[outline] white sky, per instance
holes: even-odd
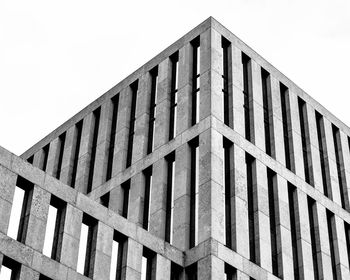
[[[1,0],[0,8],[0,145],[15,153],[20,154],[113,86],[208,17],[213,16],[344,122],[350,125],[349,100],[350,31],[350,0],[286,0],[176,1],[93,1],[89,0],[61,1],[34,0],[30,1],[17,0],[9,1]]]

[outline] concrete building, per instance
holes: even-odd
[[[0,254],[1,274],[5,270],[12,272],[12,279],[70,279],[144,279],[148,280],[211,279],[349,279],[350,231],[350,129],[213,18],[209,18],[55,130],[19,157],[1,148],[0,153]],[[14,217],[15,209],[21,214]]]

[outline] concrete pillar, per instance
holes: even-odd
[[[210,28],[201,34],[200,41],[201,50],[200,65],[200,77],[201,75],[200,84],[200,121],[211,115],[221,121],[223,121],[223,95],[222,91],[223,85],[222,77],[223,71],[221,40],[221,35],[214,29]]]
[[[128,141],[129,128],[132,94],[131,87],[127,87],[122,90],[119,97],[119,104],[117,124],[116,127],[115,144],[113,160],[113,164],[112,177],[113,177],[125,169],[126,164]]]
[[[89,172],[91,153],[91,149],[94,125],[93,122],[93,113],[91,113],[85,117],[83,121],[83,125],[80,145],[79,154],[79,158],[78,162],[76,178],[75,183],[75,189],[83,193],[87,193],[87,186],[88,182]],[[51,150],[51,145],[50,148]]]
[[[16,174],[5,168],[1,166],[0,167],[0,232],[7,234],[9,223],[12,206],[14,193],[16,184],[16,180],[17,178]]]
[[[224,200],[223,181],[223,163],[222,140],[222,135],[215,130],[209,129],[199,135],[199,163],[198,186],[198,244],[210,238],[213,238],[222,243],[225,242]]]
[[[61,181],[66,184],[70,184],[72,182],[70,182],[72,174],[74,155],[75,148],[76,144],[76,129],[75,125],[73,125],[67,130],[62,161],[62,165],[61,169],[60,180]]]
[[[189,128],[192,124],[192,93],[193,89],[192,84],[192,68],[193,62],[192,51],[192,47],[190,43],[189,42],[179,50],[179,77],[177,103],[177,117],[176,124],[177,122],[176,131],[176,135],[178,135]],[[200,95],[200,91],[198,94]],[[200,59],[200,57],[197,58]]]
[[[160,147],[168,142],[169,136],[170,109],[170,96],[171,74],[171,62],[169,58],[167,58],[159,64],[158,69],[157,99],[156,100],[157,108],[154,131],[154,150]]]
[[[289,204],[288,197],[288,186],[287,182],[284,178],[277,174],[276,173],[275,179],[276,181],[274,185],[274,191],[275,213],[276,217],[277,237],[277,244],[281,244],[277,249],[279,265],[278,277],[282,278],[286,280],[290,280],[294,279],[293,259],[291,235],[290,218],[288,204]]]
[[[115,211],[117,214],[122,215],[123,198],[121,192],[121,187],[122,186],[118,185],[113,188],[112,188],[110,192],[109,205],[109,210]]]
[[[151,94],[151,76],[149,72],[143,74],[140,79],[138,93],[138,97],[136,103],[136,111],[135,115],[136,119],[135,124],[134,145],[132,158],[132,162],[134,163],[146,156],[147,152],[148,139],[149,121],[149,114]]]
[[[244,109],[243,81],[243,74],[242,55],[242,51],[233,45],[231,43],[232,59],[232,84],[233,106],[233,126],[234,130],[244,137],[245,135]],[[230,89],[230,84],[229,87]]]
[[[270,74],[269,79],[270,79],[271,95],[271,106],[269,106],[270,110],[270,118],[272,122],[270,126],[271,134],[271,143],[272,141],[271,150],[271,156],[284,165],[285,165],[285,153],[283,128],[282,117],[281,98],[279,81],[275,77]]]
[[[198,263],[198,279],[204,280],[219,279],[225,279],[224,266],[224,261],[220,259],[213,255],[209,255],[204,258],[199,260]]]
[[[145,184],[145,177],[142,171],[131,178],[131,181],[129,199],[128,220],[142,227],[143,223],[144,206]]]
[[[41,149],[34,154],[33,162],[33,166],[40,168],[38,169],[43,169],[44,157],[44,153],[43,149]]]
[[[63,232],[61,253],[60,262],[70,268],[76,271],[77,265],[78,256],[79,248],[79,244],[81,229],[82,220],[83,212],[69,204],[67,204],[65,220],[64,228]]]
[[[295,174],[305,180],[304,166],[303,157],[302,144],[300,128],[300,123],[298,105],[297,95],[289,90],[289,103],[290,105],[288,109],[290,117],[290,125],[291,129],[290,133],[292,140],[292,144],[293,154],[292,158],[294,159],[294,165],[292,170],[294,170]]]
[[[155,259],[156,264],[155,273],[155,279],[158,280],[168,280],[170,279],[171,267],[171,261],[161,255],[157,254],[156,258]]]
[[[349,139],[347,135],[342,131],[340,131],[340,140],[342,148],[342,157],[343,177],[343,185],[346,189],[347,187],[348,200],[346,203],[348,207],[348,208],[345,209],[349,212],[350,212],[350,195],[349,197],[350,191],[350,152],[348,148],[349,144]]]
[[[259,148],[265,152],[265,141],[264,120],[263,97],[262,93],[261,72],[261,68],[255,61],[251,59],[250,61],[251,73],[251,83],[252,89],[251,94],[249,98],[250,107],[251,129],[251,142],[255,144]]]
[[[173,237],[172,244],[181,250],[187,250],[189,247],[190,225],[190,199],[191,177],[191,153],[189,145],[186,143],[181,146],[175,151],[175,182],[173,188],[173,199],[174,203],[173,216]]]
[[[96,247],[95,258],[93,278],[96,279],[109,279],[110,273],[111,259],[113,239],[113,232],[114,230],[110,227],[101,222],[98,222],[97,238],[96,243]]]
[[[35,271],[27,266],[21,265],[19,276],[19,280],[39,280],[40,274],[39,272]]]
[[[129,238],[127,242],[127,246],[126,261],[124,269],[123,267],[122,279],[139,280],[141,279],[141,275],[142,259],[143,246],[134,240],[130,238]]]
[[[329,188],[330,194],[330,198],[336,203],[341,206],[342,205],[341,200],[339,184],[338,177],[336,161],[335,152],[334,142],[333,139],[332,126],[329,120],[325,118],[323,118],[324,123],[325,141],[326,145],[325,146],[327,150],[327,156],[325,160],[329,168],[329,174],[326,174],[329,176],[330,190]]]
[[[38,251],[41,253],[44,245],[45,235],[47,220],[48,211],[50,202],[50,193],[39,187],[35,185],[34,186],[32,198],[30,205],[29,213],[26,213],[26,217],[28,214],[28,226],[26,230],[25,244]]]
[[[4,255],[0,252],[0,274],[1,272],[2,264]]]
[[[234,191],[232,195],[231,205],[233,213],[232,216],[232,221],[234,229],[233,249],[244,257],[249,259],[249,228],[248,209],[247,186],[247,178],[245,160],[245,151],[238,146],[234,145],[233,149],[234,153],[234,158],[233,156],[234,164],[233,174],[234,182]]]
[[[299,263],[299,271],[302,279],[314,279],[313,261],[312,256],[311,240],[309,220],[309,215],[307,210],[308,208],[307,199],[307,195],[298,189],[296,189],[296,205],[294,205],[296,213],[296,221],[297,225],[296,229],[297,233],[297,244],[299,256],[298,255]]]
[[[167,164],[168,164],[166,159],[163,158],[154,163],[153,169],[157,171],[153,173],[153,182],[151,189],[151,193],[152,203],[150,203],[150,212],[149,231],[153,234],[160,238],[164,239],[165,235],[166,213],[167,186]]]
[[[269,208],[267,178],[267,173],[266,166],[259,161],[255,159],[253,166],[253,188],[254,200],[255,242],[256,246],[255,250],[257,263],[263,268],[272,273],[271,246],[270,226],[269,213]]]
[[[59,139],[58,137],[54,139],[50,144],[47,163],[46,169],[46,173],[47,173],[52,176],[53,176],[57,175],[55,173],[57,170],[58,159],[59,153]]]

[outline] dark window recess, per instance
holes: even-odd
[[[92,188],[93,179],[94,173],[95,161],[97,145],[99,127],[100,119],[101,109],[100,107],[93,112],[94,126],[92,142],[91,153],[89,167],[88,181],[86,193],[87,193],[91,192]]]
[[[33,164],[34,159],[34,155],[33,155],[31,156],[27,159],[27,161],[28,163]]]
[[[128,142],[127,153],[126,164],[126,168],[130,167],[132,162],[133,141],[134,140],[135,126],[136,116],[135,118],[136,110],[136,104],[138,88],[138,80],[137,80],[132,84],[130,86],[132,93],[131,105],[130,116],[129,129]]]
[[[75,186],[77,171],[79,156],[80,147],[81,141],[82,132],[83,124],[83,120],[80,120],[75,126],[76,133],[75,134],[75,144],[74,153],[72,170],[70,182],[70,185],[73,189]]]
[[[256,235],[255,222],[254,209],[255,207],[254,202],[253,169],[254,160],[255,160],[252,156],[246,153],[246,165],[247,183],[248,205],[249,230],[249,242],[250,256],[250,260],[255,263],[257,262],[256,253],[256,246],[255,233]]]
[[[148,248],[144,247],[143,250],[143,265],[146,265],[145,270],[142,269],[142,273],[146,272],[145,273],[145,275],[143,275],[142,274],[141,279],[150,280],[154,279],[155,267],[156,264],[155,263],[156,254]]]
[[[330,198],[330,194],[332,194],[328,191],[329,185],[327,180],[327,176],[326,173],[327,171],[329,176],[329,172],[328,165],[327,167],[325,161],[327,157],[325,153],[325,149],[323,139],[324,134],[323,117],[319,112],[315,111],[315,115],[317,132],[318,141],[319,149],[319,153],[321,166],[322,178],[323,187],[324,195]]]
[[[66,202],[54,196],[51,196],[51,198],[50,205],[55,208],[57,209],[56,216],[54,232],[53,240],[52,245],[51,258],[57,261],[60,261],[62,247],[61,247],[63,236],[65,220],[66,212]]]
[[[271,242],[271,247],[272,267],[272,271],[275,276],[279,276],[279,263],[281,263],[281,260],[279,259],[278,250],[281,246],[281,244],[278,244],[277,234],[277,230],[276,226],[278,222],[276,215],[276,210],[275,199],[278,199],[275,189],[276,189],[276,185],[275,183],[276,177],[276,173],[270,169],[268,167],[267,172],[268,191],[269,211],[270,230]]]
[[[298,239],[297,232],[297,228],[299,224],[299,218],[297,214],[295,209],[297,208],[297,192],[296,187],[288,182],[288,196],[289,212],[290,218],[291,234],[292,248],[293,260],[294,276],[295,280],[297,280],[301,279],[299,269],[299,260],[298,256],[299,256],[297,241]]]
[[[25,243],[26,237],[27,235],[29,218],[33,195],[34,185],[33,183],[19,176],[18,175],[16,186],[23,190],[24,192],[24,196],[21,211],[17,236],[17,241],[24,243]],[[18,207],[15,205],[11,206],[14,207]]]
[[[191,151],[191,172],[190,185],[191,183],[190,190],[190,233],[189,244],[190,248],[194,247],[195,246],[197,241],[196,238],[196,233],[198,229],[196,227],[196,213],[197,209],[196,205],[197,203],[196,199],[197,200],[198,176],[197,172],[198,170],[198,156],[199,138],[197,137],[193,139],[189,142],[189,143]]]
[[[262,84],[263,102],[263,106],[264,124],[265,144],[265,148],[266,152],[270,157],[271,155],[272,145],[271,141],[270,128],[270,115],[269,117],[270,111],[269,104],[271,93],[270,91],[269,78],[270,75],[265,69],[261,68],[261,78]]]
[[[334,242],[336,242],[335,237],[334,231],[333,231],[335,228],[334,218],[334,214],[327,209],[326,210],[327,222],[327,226],[329,238],[330,251],[331,255],[331,261],[332,267],[333,279],[337,279],[337,267],[335,255],[335,247]]]
[[[100,197],[100,201],[101,205],[102,205],[107,208],[109,207],[110,193],[111,192],[107,192],[107,193]]]
[[[170,57],[171,65],[171,78],[170,99],[170,110],[169,137],[169,141],[173,139],[175,137],[176,127],[176,112],[177,102],[178,82],[178,63],[179,57],[178,52],[176,52]]]
[[[121,211],[121,215],[125,218],[127,218],[128,214],[129,195],[130,187],[130,180],[129,180],[121,184],[121,194],[122,200]]]
[[[236,268],[235,268],[231,266],[226,263],[225,264],[224,271],[226,276],[226,280],[235,280],[236,278],[236,272],[237,274]]]
[[[111,99],[112,105],[112,119],[110,133],[109,141],[108,154],[107,166],[106,177],[106,181],[110,180],[112,176],[113,161],[114,157],[115,142],[116,130],[118,113],[119,99],[119,94],[117,94]]]
[[[309,197],[307,199],[308,206],[309,220],[310,229],[311,241],[312,255],[313,263],[314,275],[314,279],[319,279],[319,274],[318,272],[320,267],[318,262],[317,251],[317,245],[320,241],[317,235],[316,234],[317,217],[316,210],[316,205],[314,200]]]
[[[233,147],[233,143],[228,140],[227,138],[223,138],[224,160],[224,181],[225,187],[224,185],[225,193],[225,235],[226,245],[228,248],[232,248],[232,226],[231,213],[232,209],[231,200],[232,194],[231,187],[232,189],[231,179],[232,181],[231,174],[231,148]]]
[[[52,280],[52,279],[42,274],[40,274],[39,280]]]
[[[223,81],[223,87],[222,91],[223,93],[223,103],[224,119],[224,123],[229,126],[232,127],[232,112],[230,112],[230,100],[229,85],[230,71],[229,62],[230,64],[229,57],[229,53],[231,45],[231,44],[226,38],[222,37],[221,43],[223,55],[223,73],[222,77]]]
[[[84,269],[84,275],[88,277],[92,278],[94,273],[94,266],[95,260],[94,262],[96,251],[96,245],[97,235],[98,225],[98,221],[92,217],[84,213],[83,216],[83,224],[85,224],[88,228],[88,232],[86,248],[85,262]]]
[[[166,202],[166,211],[165,232],[165,241],[171,243],[172,229],[172,216],[173,198],[172,198],[174,174],[175,152],[172,152],[172,153],[166,156],[167,166],[167,181]]]
[[[172,262],[171,265],[171,267],[170,280],[179,280],[183,278],[181,278],[183,271],[183,267],[178,265],[177,264]]]
[[[281,104],[282,116],[283,132],[283,136],[284,146],[285,156],[286,168],[294,172],[294,168],[292,168],[292,162],[291,154],[292,156],[292,151],[290,143],[290,138],[291,140],[290,133],[289,121],[290,117],[289,112],[290,112],[289,107],[289,99],[288,88],[280,82],[280,92]]]
[[[56,174],[56,178],[59,179],[60,179],[62,164],[63,157],[65,144],[66,134],[66,132],[65,132],[59,136],[59,151],[57,167]]]
[[[114,235],[113,239],[118,245],[117,261],[116,268],[116,276],[115,280],[122,280],[123,270],[124,268],[125,270],[126,262],[127,240],[127,237],[123,235],[116,231],[114,231]]]
[[[200,38],[199,36],[192,41],[191,40],[192,51],[192,55],[193,59],[192,62],[192,119],[192,125],[195,125],[199,120],[199,106],[200,84],[200,52]]]
[[[149,224],[150,204],[150,197],[152,181],[152,165],[145,170],[143,172],[145,179],[145,188],[144,199],[143,224],[143,228],[147,230],[148,230]]]
[[[20,275],[21,265],[21,264],[14,260],[6,256],[4,256],[2,262],[2,266],[10,270],[11,276],[10,275],[10,280],[18,280]]]
[[[346,240],[346,244],[348,256],[348,265],[350,268],[350,225],[348,223],[344,222],[345,234]]]
[[[310,157],[308,153],[309,144],[307,140],[308,136],[306,109],[306,105],[305,101],[298,97],[298,104],[300,123],[301,135],[302,145],[303,159],[304,165],[305,181],[309,184],[313,186],[314,185],[312,175],[310,171],[312,170],[312,165]]]
[[[348,198],[347,187],[344,187],[344,183],[343,179],[345,175],[343,173],[344,167],[342,164],[342,153],[340,139],[340,135],[339,128],[332,124],[332,129],[334,145],[336,161],[339,186],[341,201],[342,206],[345,210],[346,209],[348,205],[347,204]]]
[[[249,141],[251,141],[251,137],[250,128],[251,130],[250,123],[250,94],[251,96],[250,89],[250,75],[251,75],[249,67],[250,62],[250,58],[242,52],[243,75],[243,87],[244,103],[243,108],[244,106],[244,111],[245,131],[245,138]]]
[[[147,150],[147,154],[149,154],[153,151],[154,137],[154,130],[156,114],[156,106],[157,92],[158,72],[158,66],[157,66],[150,71],[151,79],[151,93],[149,111],[148,135]]]
[[[187,277],[187,280],[197,280],[198,278],[198,274],[197,263],[193,263],[193,264],[185,268],[185,272]]]
[[[49,151],[50,145],[50,143],[46,145],[43,149],[43,162],[41,168],[44,171],[46,171],[47,164]]]

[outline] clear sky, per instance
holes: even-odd
[[[14,0],[12,1],[0,1],[0,145],[15,153],[20,154],[161,51],[204,20],[210,16],[214,17],[344,122],[350,124],[349,104],[350,28],[350,0],[274,0],[158,1],[94,1],[88,0],[60,1],[34,0],[30,1]]]

